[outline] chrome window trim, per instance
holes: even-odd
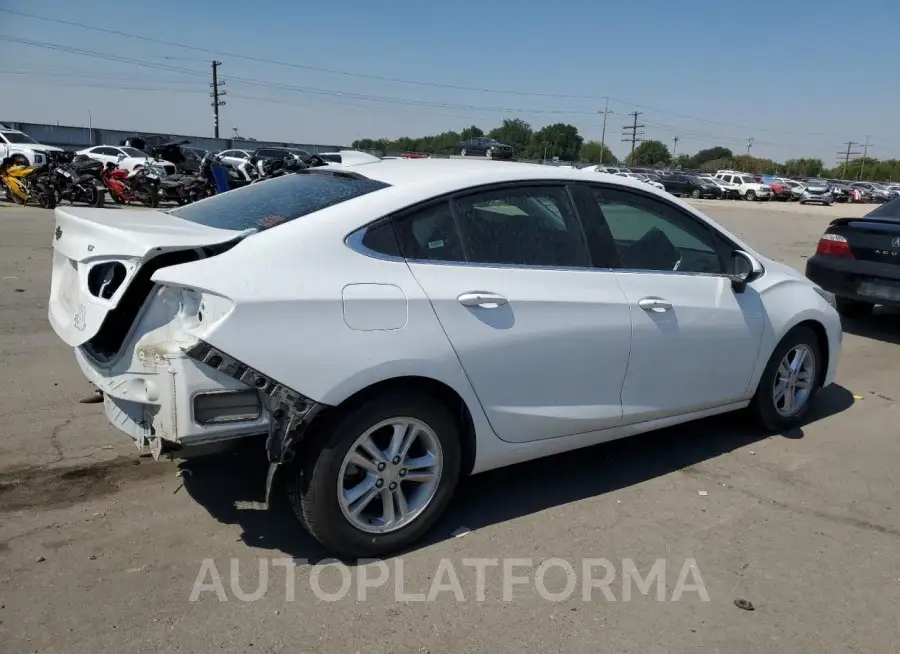
[[[367,225],[349,234],[345,239],[345,245],[355,252],[371,258],[385,261],[398,262],[405,262],[408,260],[399,256],[385,254],[371,249],[363,244],[363,240],[368,230],[374,228],[382,226],[386,222],[381,221]]]

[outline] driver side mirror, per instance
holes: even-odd
[[[127,156],[123,153],[119,153],[117,156],[117,161],[119,162],[123,161],[126,157]]]
[[[735,293],[744,293],[748,284],[757,279],[763,274],[764,270],[761,263],[754,257],[745,251],[739,250],[735,250],[732,254],[730,278],[733,289]]]

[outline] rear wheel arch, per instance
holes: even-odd
[[[308,437],[303,440],[308,442],[317,438],[323,431],[327,432],[337,419],[343,415],[374,399],[388,395],[407,394],[411,396],[425,396],[436,400],[450,410],[456,422],[460,439],[460,446],[462,451],[461,474],[466,475],[473,469],[477,447],[472,414],[467,404],[457,391],[445,383],[430,377],[409,375],[385,379],[374,383],[353,393],[338,404],[327,408],[319,413],[308,428]]]

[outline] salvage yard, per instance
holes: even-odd
[[[896,472],[900,458],[900,313],[878,310],[872,319],[845,323],[844,349],[835,384],[821,392],[807,425],[793,432],[768,437],[738,415],[728,415],[480,475],[464,481],[450,509],[423,544],[389,563],[389,583],[365,589],[354,566],[349,593],[341,593],[340,567],[310,567],[327,555],[297,525],[283,501],[266,513],[234,504],[261,500],[266,461],[256,448],[182,463],[141,457],[127,438],[108,425],[100,405],[78,403],[91,391],[72,355],[52,331],[46,317],[53,219],[50,212],[0,203],[0,560],[0,652],[277,652],[501,652],[526,650],[568,652],[900,652],[900,487]],[[857,205],[824,207],[708,200],[694,203],[763,253],[802,270],[829,218],[862,214],[872,207]],[[532,583],[521,583],[505,599],[504,579],[495,567],[486,569],[483,602],[469,559],[564,560],[578,571],[579,589],[558,603],[545,599]],[[627,558],[646,576],[657,559],[666,561],[666,601],[635,591],[627,602],[621,577]],[[615,566],[614,602],[597,589],[586,602],[581,587],[582,561],[603,558]],[[694,559],[710,601],[690,591],[672,601],[684,560]],[[458,572],[462,595],[432,591],[443,558]],[[209,588],[190,601],[204,561],[221,576],[224,598]],[[557,593],[566,586],[566,575],[556,566],[546,574],[546,588]],[[394,601],[400,584],[402,593],[430,595],[434,601]],[[261,565],[269,583],[259,599],[247,599],[261,579]],[[296,559],[295,585],[286,583],[287,559]],[[320,587],[339,598],[330,603],[312,589]],[[755,610],[742,610],[734,600],[747,600]]]

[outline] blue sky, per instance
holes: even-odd
[[[606,141],[619,156],[628,153],[621,132],[629,111],[639,110],[645,138],[657,138],[685,153],[720,144],[744,153],[746,137],[753,137],[752,154],[780,159],[815,155],[831,165],[842,142],[872,140],[871,156],[900,158],[899,2],[887,0],[842,4],[810,0],[736,2],[700,0],[690,3],[670,1],[494,0],[434,4],[412,0],[331,2],[198,0],[140,2],[129,0],[0,0],[1,8],[174,42],[216,52],[228,93],[220,122],[223,137],[237,126],[243,136],[308,143],[347,143],[363,137],[419,136],[476,124],[487,130],[506,117],[522,117],[536,127],[555,122],[572,122],[586,139],[600,139],[604,97],[610,97]],[[0,119],[87,125],[89,112],[95,126],[212,136],[212,112],[207,96],[211,53],[166,45],[0,12],[0,36],[84,49],[151,64],[146,66],[0,40]],[[232,57],[241,55],[294,64],[288,67]],[[424,82],[412,84],[375,78]]]

